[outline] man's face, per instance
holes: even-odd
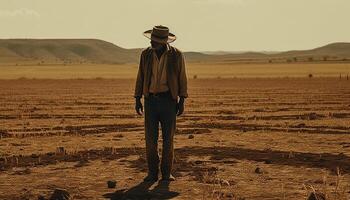
[[[152,47],[154,50],[158,50],[162,49],[165,45],[166,44],[155,42],[157,41],[153,41],[151,40],[150,42]]]

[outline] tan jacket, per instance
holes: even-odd
[[[170,51],[168,55],[167,62],[167,81],[169,89],[172,95],[173,99],[177,99],[178,96],[186,98],[188,97],[187,88],[187,80],[185,66],[185,62],[183,54],[181,51],[174,47],[170,46]],[[140,58],[140,62],[136,81],[134,97],[142,97],[143,94],[147,98],[149,95],[149,89],[152,71],[152,51],[151,46],[142,51]]]

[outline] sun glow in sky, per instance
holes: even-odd
[[[0,0],[0,21],[1,27],[0,38],[95,38],[105,40],[126,48],[142,48],[149,45],[149,41],[142,35],[143,31],[150,29],[155,25],[166,25],[178,38],[174,45],[186,51],[214,51],[218,50],[235,51],[245,51],[249,50],[260,51],[277,51],[297,49],[308,49],[334,42],[350,42],[350,26],[348,25],[350,17],[350,0],[175,0],[57,0]]]

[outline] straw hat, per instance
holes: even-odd
[[[169,32],[169,28],[165,26],[160,25],[158,26],[154,26],[152,30],[148,30],[143,33],[144,36],[154,41],[161,43],[170,43],[176,40],[176,36],[173,34]]]

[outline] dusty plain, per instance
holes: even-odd
[[[235,62],[212,62],[196,63],[187,63],[186,67],[188,78],[192,78],[195,76],[199,78],[253,78],[257,77],[261,78],[282,77],[306,77],[310,74],[316,77],[339,77],[340,75],[344,78],[350,74],[350,63],[348,62],[341,63],[323,62],[318,63],[314,62],[294,63],[248,63],[250,64]],[[32,79],[89,79],[103,78],[118,79],[131,79],[135,78],[138,68],[136,64],[111,65],[107,64],[71,65],[63,65],[59,64],[55,65],[20,65],[16,66],[14,63],[7,65],[0,65],[0,79],[21,79],[25,78]]]
[[[209,199],[298,200],[305,199],[314,189],[327,194],[330,199],[344,200],[350,198],[350,83],[344,75],[349,71],[349,64],[336,65],[332,68],[317,64],[313,67],[288,69],[290,74],[273,69],[278,74],[273,75],[266,69],[248,71],[242,72],[241,76],[235,76],[236,71],[231,71],[229,77],[225,77],[218,66],[206,67],[204,71],[196,69],[197,65],[188,68],[189,86],[189,96],[185,105],[185,113],[177,119],[177,133],[175,137],[175,165],[174,174],[177,178],[176,182],[147,184],[141,182],[146,173],[143,122],[143,117],[135,115],[133,93],[136,66],[130,66],[135,71],[125,70],[118,71],[97,69],[84,71],[79,70],[56,71],[52,68],[40,66],[31,72],[20,74],[2,66],[0,77],[0,138],[0,199],[29,199],[48,198],[56,188],[65,189],[73,199]],[[117,180],[116,188],[107,188],[108,180]],[[342,79],[338,78],[340,70],[343,74]],[[306,78],[312,72],[313,78]],[[234,70],[242,70],[238,67]],[[247,66],[253,68],[258,66]]]

